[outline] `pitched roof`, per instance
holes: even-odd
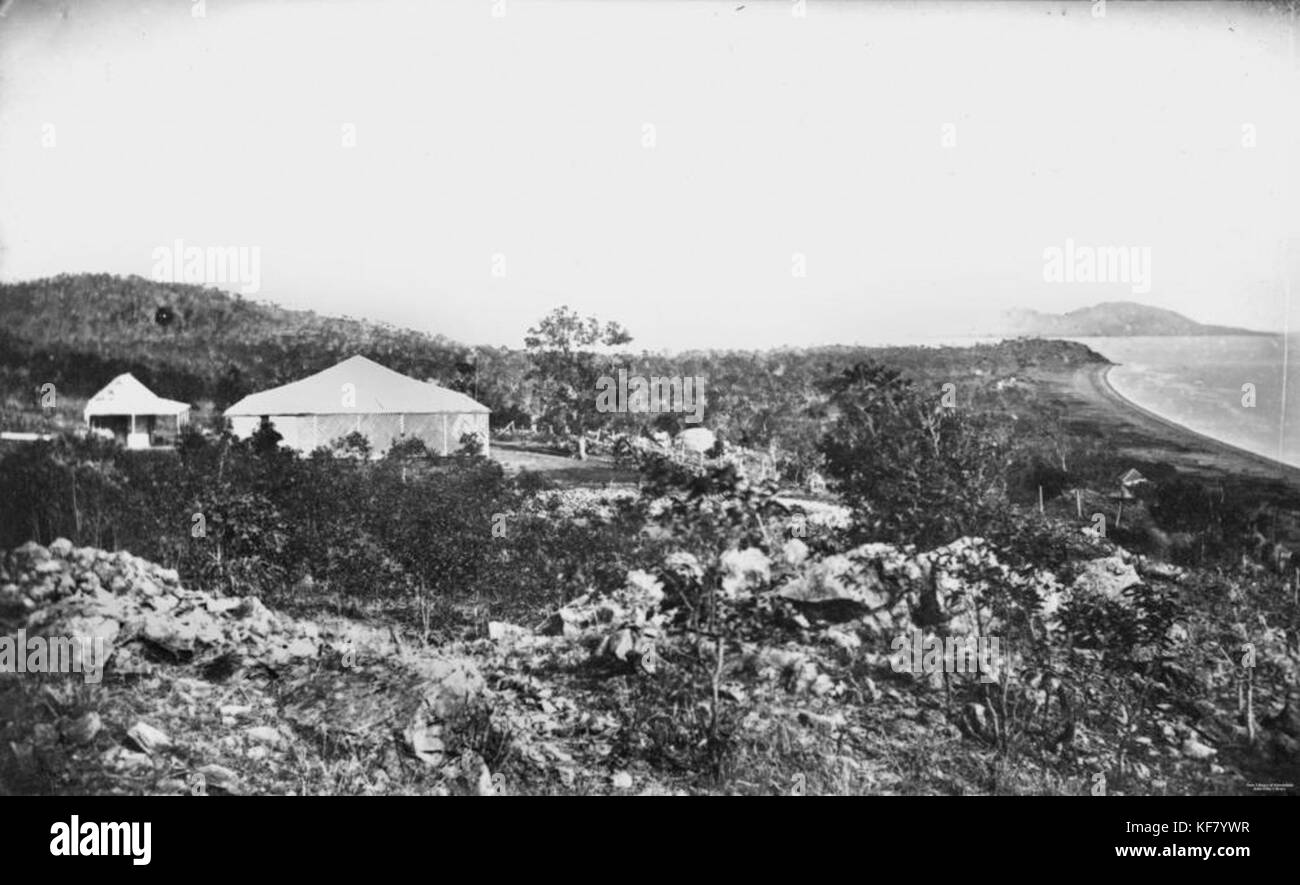
[[[224,412],[228,416],[255,416],[357,413],[488,413],[489,409],[464,394],[400,374],[362,356],[354,356],[334,366],[295,382],[249,395],[231,406]]]
[[[1147,481],[1145,477],[1138,471],[1134,468],[1131,468],[1119,477],[1120,482],[1124,484],[1129,484]]]
[[[157,396],[131,374],[126,372],[116,377],[90,399],[84,410],[84,417],[111,415],[173,415],[188,411],[190,407],[188,403],[167,399]]]

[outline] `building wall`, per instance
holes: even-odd
[[[268,416],[277,431],[283,436],[282,445],[307,453],[355,432],[361,432],[368,438],[375,454],[382,454],[396,441],[404,437],[420,438],[433,453],[452,454],[459,448],[461,436],[466,433],[477,433],[487,446],[490,418],[486,413],[354,414],[324,414],[312,416]],[[231,416],[232,431],[242,439],[252,435],[260,424],[260,417]]]

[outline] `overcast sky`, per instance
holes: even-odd
[[[1300,77],[1293,16],[1260,5],[1108,3],[1098,18],[1091,3],[874,3],[786,2],[309,2],[0,0],[0,277],[8,281],[82,270],[152,275],[155,249],[174,244],[259,248],[261,299],[404,324],[471,343],[520,345],[526,328],[559,303],[624,323],[642,348],[737,347],[906,340],[965,331],[1009,305],[1055,311],[1124,298],[1176,309],[1202,321],[1270,328],[1284,326],[1284,266],[1300,289]],[[1070,239],[1081,245],[1151,248],[1150,291],[1136,294],[1128,283],[1046,283],[1043,252]]]

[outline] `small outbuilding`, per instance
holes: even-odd
[[[130,449],[146,449],[152,446],[174,444],[182,429],[188,422],[190,407],[188,403],[163,398],[156,395],[130,373],[125,373],[116,377],[90,399],[84,410],[84,418],[91,431],[112,435]]]
[[[1136,493],[1138,489],[1150,484],[1150,481],[1134,468],[1131,468],[1119,477],[1119,497],[1123,499],[1132,499],[1137,497]]]
[[[282,438],[281,445],[306,453],[356,432],[366,437],[375,456],[384,453],[394,442],[419,438],[431,452],[446,455],[458,450],[465,435],[476,434],[488,454],[490,410],[467,395],[398,373],[363,356],[356,356],[301,380],[247,396],[225,410],[235,434],[244,438],[253,434],[265,416]]]

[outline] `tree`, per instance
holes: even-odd
[[[254,452],[263,455],[272,454],[277,451],[279,444],[284,438],[276,429],[267,416],[262,416],[257,429],[250,438],[250,443]]]
[[[563,434],[574,437],[580,457],[585,457],[584,433],[602,423],[608,418],[595,410],[595,393],[599,375],[609,368],[607,361],[592,349],[599,345],[614,347],[628,343],[633,339],[618,323],[609,322],[602,326],[595,317],[582,318],[565,305],[554,310],[528,331],[524,342],[533,366],[530,377],[536,379],[545,418]]]
[[[836,481],[846,503],[852,508],[856,533],[866,539],[930,546],[947,543],[984,525],[988,516],[1005,500],[1005,444],[997,428],[986,426],[956,408],[945,408],[937,391],[929,395],[894,370],[870,361],[856,364],[825,383],[835,420],[820,444],[828,475]]]

